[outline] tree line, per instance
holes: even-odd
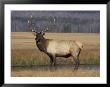
[[[37,31],[39,31],[43,30],[48,27],[50,33],[51,32],[66,32],[64,33],[68,32],[83,33],[99,33],[100,31],[100,12],[96,11],[97,12],[69,12],[71,13],[65,12],[59,12],[61,13],[57,12],[53,13],[50,11],[46,12],[42,11],[39,13],[39,11],[35,12],[31,11],[32,12],[18,11],[13,11],[11,15],[11,31],[14,32],[27,32],[31,31],[29,27],[28,20],[30,17],[31,14],[33,16],[32,21],[34,25],[33,25]]]

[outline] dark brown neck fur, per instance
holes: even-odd
[[[42,51],[46,53],[47,53],[47,47],[48,43],[47,38],[46,40],[43,36],[42,38],[39,38],[37,42],[36,40],[36,44],[40,51]]]

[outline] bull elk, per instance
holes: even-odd
[[[37,48],[38,46],[39,50],[45,53],[49,56],[50,60],[51,67],[53,64],[55,67],[56,63],[56,57],[63,57],[67,58],[71,56],[72,56],[75,62],[75,69],[78,69],[80,63],[79,58],[80,53],[83,46],[82,43],[81,43],[77,41],[67,40],[61,40],[47,39],[43,36],[45,35],[44,31],[38,32],[37,32],[34,30],[31,31],[35,32],[36,39],[35,37]]]
[[[77,41],[69,40],[59,40],[51,39],[47,39],[44,37],[45,33],[44,31],[38,32],[37,31],[32,29],[32,32],[34,32],[34,34],[36,37],[35,36],[36,44],[39,50],[45,53],[49,56],[50,60],[50,64],[51,66],[54,65],[55,67],[56,63],[56,57],[62,57],[67,58],[71,56],[73,57],[75,64],[75,65],[74,69],[77,70],[79,66],[80,62],[79,57],[81,51],[83,47],[83,44]],[[48,29],[44,30],[47,31],[47,30]]]

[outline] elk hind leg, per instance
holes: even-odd
[[[79,58],[80,50],[75,50],[77,51],[74,50],[69,51],[71,52],[71,54],[73,57],[75,63],[74,70],[78,70],[78,69],[80,62]]]
[[[56,56],[53,56],[54,62],[54,66],[56,66]]]
[[[80,63],[79,56],[81,51],[80,47],[77,52],[78,52],[76,60],[77,63],[76,70],[79,68]]]
[[[77,58],[74,58],[75,62],[75,65],[74,70],[78,70],[80,62],[79,59],[79,57],[75,57]]]

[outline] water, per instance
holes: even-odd
[[[33,70],[31,71],[35,70],[34,71],[40,70],[43,71],[52,69],[59,70],[59,69],[62,70],[66,70],[64,69],[69,70],[74,70],[74,66],[70,65],[58,65],[55,67],[51,67],[48,65],[35,65],[33,66],[16,66],[12,67],[12,70],[16,70],[14,71],[18,70],[16,71],[23,70]],[[100,66],[98,65],[80,65],[78,69],[81,70],[91,70],[100,71]]]

